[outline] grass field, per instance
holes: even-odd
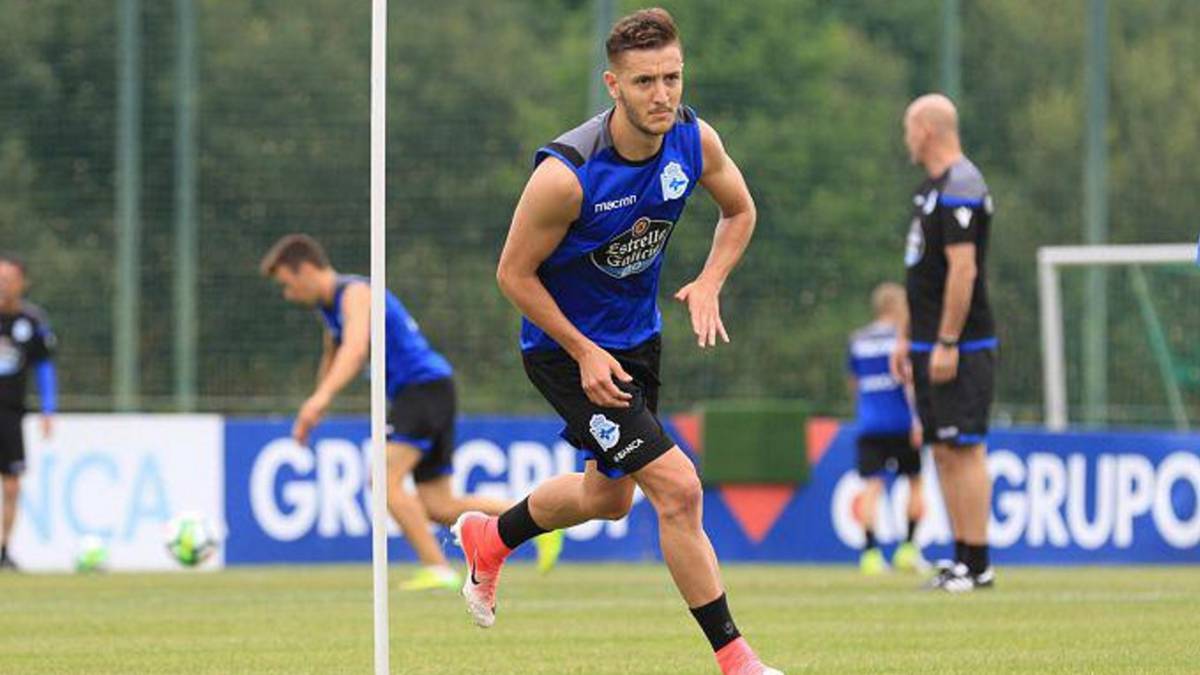
[[[727,566],[724,573],[738,625],[769,662],[789,673],[1200,672],[1200,568],[1002,568],[996,591],[956,597],[915,591],[915,577],[860,578],[851,568],[780,566]],[[370,568],[366,566],[249,568],[216,573],[76,576],[0,575],[0,673],[368,673],[372,666]],[[556,673],[715,673],[705,642],[675,594],[664,567],[652,565],[568,565],[541,579],[526,565],[507,568],[497,626],[485,632],[471,625],[456,593],[391,594],[392,671],[397,673],[514,674]],[[393,582],[410,570],[394,567]]]

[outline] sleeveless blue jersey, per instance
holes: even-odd
[[[633,163],[617,154],[608,128],[613,109],[595,117],[537,151],[534,165],[552,156],[573,170],[583,191],[582,209],[560,244],[538,268],[539,278],[571,323],[596,344],[607,349],[630,349],[661,333],[661,316],[657,304],[659,279],[667,242],[703,170],[699,123],[693,110],[681,105],[675,124],[664,137],[660,153],[646,160]],[[526,318],[522,324],[521,346],[524,351],[559,348],[552,338]]]
[[[896,327],[882,323],[873,323],[853,333],[849,342],[848,368],[855,381],[857,393],[856,397],[857,425],[861,435],[879,435],[908,434],[912,421],[912,413],[902,385],[889,373],[889,357],[897,338]]]
[[[385,331],[386,335],[386,385],[388,397],[392,398],[405,386],[447,378],[453,374],[448,360],[431,348],[418,325],[395,295],[387,290]],[[338,280],[331,306],[320,306],[319,312],[336,346],[341,344],[343,326],[342,311],[342,299],[346,288],[351,284],[360,283],[369,285],[369,280],[359,276],[341,275]]]

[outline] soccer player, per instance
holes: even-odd
[[[719,291],[748,244],[755,222],[755,206],[738,167],[726,153],[716,132],[682,104],[683,51],[673,18],[661,8],[634,12],[616,23],[606,42],[610,69],[603,76],[614,106],[538,150],[532,175],[517,205],[497,272],[500,289],[524,315],[520,342],[528,378],[567,423],[562,436],[585,454],[585,472],[554,477],[498,518],[468,513],[454,527],[471,572],[462,592],[477,625],[488,628],[495,620],[495,595],[502,564],[512,550],[539,533],[596,519],[621,519],[630,509],[635,485],[641,488],[658,514],[661,551],[678,589],[710,643],[723,673],[754,674],[779,672],[764,666],[732,622],[713,549],[702,527],[702,487],[692,462],[665,432],[657,416],[661,319],[656,299],[665,246],[696,184],[704,185],[722,212],[708,260],[697,278],[674,295],[687,306],[698,345],[703,349],[729,339],[719,311]]]
[[[450,363],[433,350],[400,300],[388,291],[386,298],[386,379],[390,408],[388,418],[388,507],[424,566],[401,589],[457,588],[463,579],[448,565],[442,550],[429,531],[429,519],[447,525],[468,509],[498,514],[511,506],[508,502],[481,496],[458,497],[451,492],[452,454],[455,448],[456,395]],[[370,291],[368,278],[337,274],[321,246],[308,235],[292,234],[281,238],[265,255],[260,265],[261,274],[279,283],[286,301],[317,309],[325,329],[316,389],[298,411],[292,433],[296,441],[304,445],[336,395],[366,368],[370,352]],[[561,531],[540,540],[539,562],[544,569],[553,564],[561,547]],[[415,499],[405,488],[404,480],[411,473],[417,492]]]
[[[918,571],[926,566],[913,538],[924,509],[921,475],[921,422],[914,420],[910,402],[910,388],[892,376],[889,369],[889,357],[895,346],[898,331],[909,323],[904,287],[888,281],[876,286],[871,297],[875,321],[853,332],[849,342],[848,365],[851,388],[856,399],[858,470],[865,485],[856,502],[856,509],[865,531],[865,546],[860,558],[860,569],[866,575],[877,575],[887,571],[887,564],[876,540],[874,522],[879,497],[884,487],[883,475],[890,469],[907,479],[910,489],[907,507],[907,535],[893,554],[892,564],[897,570]]]
[[[18,570],[8,549],[16,517],[20,490],[20,478],[26,468],[22,422],[26,412],[26,389],[29,370],[35,371],[41,402],[41,427],[43,435],[48,438],[52,433],[57,397],[57,378],[52,356],[57,341],[45,314],[40,308],[24,300],[26,285],[26,266],[17,256],[0,252],[0,481],[3,497],[3,511],[0,523],[0,569]]]
[[[991,501],[991,482],[987,471],[985,442],[992,399],[997,340],[987,293],[985,262],[994,205],[981,172],[961,151],[956,108],[947,97],[933,93],[912,101],[904,116],[905,142],[913,162],[923,167],[928,177],[914,193],[912,219],[906,247],[907,292],[911,321],[892,355],[893,375],[915,384],[917,407],[927,442],[931,443],[955,542],[955,560],[943,566],[928,586],[958,593],[993,586],[994,573],[989,560],[987,532]]]

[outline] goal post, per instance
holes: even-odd
[[[1147,332],[1150,348],[1163,375],[1167,399],[1176,426],[1187,427],[1187,418],[1178,384],[1170,374],[1170,358],[1160,320],[1150,300],[1150,292],[1140,267],[1147,265],[1171,265],[1194,264],[1197,260],[1197,244],[1159,244],[1056,246],[1038,248],[1037,257],[1043,375],[1044,425],[1053,430],[1064,430],[1069,423],[1062,295],[1060,284],[1060,269],[1067,267],[1098,267],[1129,266],[1132,272],[1131,283]]]

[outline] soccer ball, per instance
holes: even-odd
[[[108,550],[104,540],[95,535],[85,535],[79,541],[75,561],[76,571],[82,573],[94,572],[103,570],[108,558]]]
[[[167,523],[166,544],[169,553],[181,564],[187,567],[195,567],[213,555],[217,550],[218,542],[204,515],[194,512],[185,512],[177,515]]]

